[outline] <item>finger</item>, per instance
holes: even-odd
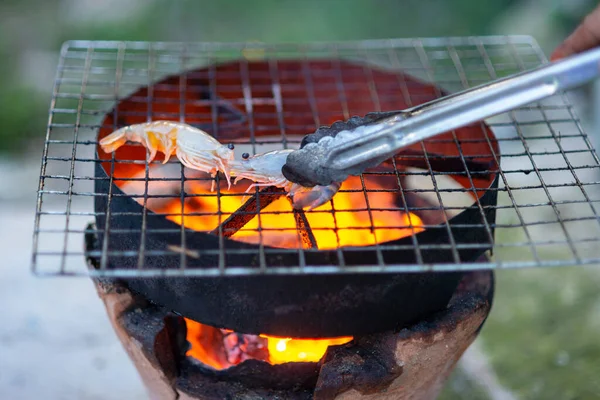
[[[555,61],[555,60],[585,51],[597,46],[600,46],[600,5],[592,11],[567,39],[560,44],[551,55],[551,60]]]

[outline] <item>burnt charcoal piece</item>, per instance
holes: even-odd
[[[330,348],[321,362],[326,365],[321,371],[319,378],[320,384],[316,390],[317,398],[322,399],[334,399],[337,395],[357,386],[362,394],[373,394],[385,391],[403,372],[403,368],[394,357],[395,339],[389,335],[383,334],[360,339],[347,345]]]
[[[219,226],[212,233],[217,236],[221,230],[223,237],[231,237],[259,213],[259,208],[263,209],[282,196],[286,194],[283,189],[271,186],[261,190],[257,200],[257,196],[253,196]]]
[[[154,302],[189,318],[213,326],[246,333],[290,337],[332,337],[365,334],[403,327],[445,308],[463,273],[459,272],[390,273],[386,272],[351,274],[339,270],[327,274],[234,276],[226,277],[155,276],[124,279],[130,288]],[[115,110],[106,115],[98,135],[98,140],[111,133],[115,127],[147,121],[148,101],[155,118],[179,120],[182,92],[187,105],[185,121],[206,131],[225,143],[248,139],[248,117],[240,99],[244,99],[242,70],[247,68],[254,96],[270,96],[269,62],[244,60],[225,63],[186,72],[187,91],[181,91],[179,75],[168,77],[156,84],[152,101],[148,99],[148,88],[143,88],[117,104]],[[181,254],[162,254],[168,249],[181,247],[181,226],[150,209],[145,210],[131,193],[125,193],[119,188],[124,179],[144,172],[146,151],[142,146],[123,146],[114,154],[115,160],[141,160],[138,164],[112,161],[113,156],[97,148],[95,191],[95,202],[97,237],[88,242],[101,250],[107,234],[109,251],[122,252],[122,256],[110,255],[106,268],[111,269],[177,269],[183,267]],[[473,198],[473,204],[449,220],[447,230],[440,212],[416,212],[430,228],[409,237],[382,243],[379,255],[374,246],[340,250],[347,265],[450,263],[458,256],[461,262],[472,262],[493,246],[486,227],[494,227],[498,179],[496,172],[468,177],[459,167],[451,177],[469,192],[475,187],[483,213]],[[185,247],[201,254],[187,253],[185,269],[216,268],[222,260],[226,267],[260,268],[263,260],[267,267],[296,267],[300,264],[298,252],[234,240],[207,232],[186,230]],[[408,107],[394,84],[400,74],[407,84],[413,98],[425,102],[436,98],[437,88],[400,73],[340,60],[346,83],[358,89],[347,111],[352,115],[367,115],[376,108],[371,102],[364,69],[369,67],[377,87],[382,110],[400,110]],[[490,171],[497,171],[496,157],[499,149],[493,135],[485,125],[460,128],[452,134],[439,135],[435,141],[423,142],[429,157],[436,156],[442,164],[448,159],[476,160]],[[301,69],[306,60],[278,60],[286,135],[299,137],[316,130],[314,111],[308,98],[292,89],[303,84]],[[307,229],[302,238],[306,266],[325,267],[340,266],[339,251],[316,249]],[[321,92],[317,97],[319,122],[339,128],[345,112],[338,101],[329,101],[336,94]],[[256,139],[282,137],[277,114],[266,109],[253,115],[254,123],[264,128],[254,132]],[[331,60],[310,60],[310,68],[326,87],[336,87]],[[214,68],[216,93],[208,94],[208,68]],[[215,122],[206,98],[218,99],[219,109]],[[410,146],[406,164],[423,152],[420,146]],[[204,254],[201,250],[215,250],[223,248],[223,259],[215,252]],[[387,163],[380,168],[394,174],[393,164]],[[427,200],[419,199],[407,201],[408,208]],[[422,246],[419,259],[414,247],[414,239]],[[403,208],[403,201],[398,193],[395,206]],[[449,249],[450,233],[458,247]],[[260,93],[260,87],[269,87],[269,92]],[[139,256],[143,238],[144,257]],[[296,221],[303,221],[302,215],[298,213]],[[140,227],[146,228],[146,234],[140,234]]]

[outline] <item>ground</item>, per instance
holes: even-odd
[[[29,270],[32,234],[35,210],[35,190],[40,168],[33,157],[25,165],[6,163],[0,163],[0,251],[3,257],[0,273],[0,302],[3,306],[3,322],[0,326],[0,399],[32,399],[36,398],[59,399],[143,399],[147,398],[140,379],[117,339],[106,316],[103,305],[97,296],[92,282],[85,278],[35,278]]]

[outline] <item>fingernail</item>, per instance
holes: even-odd
[[[562,58],[564,58],[564,56],[563,52],[559,50],[555,50],[551,55],[550,60],[552,62],[556,61]]]
[[[550,57],[551,62],[552,61],[556,61],[560,59],[564,58],[568,55],[565,47],[566,47],[564,42],[555,48]]]

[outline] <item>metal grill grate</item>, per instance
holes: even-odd
[[[357,62],[406,73],[452,92],[528,69],[548,61],[531,37],[502,37],[387,40],[297,45],[147,43],[135,42],[67,42],[62,48],[50,110],[41,170],[32,259],[33,272],[42,275],[75,275],[84,274],[122,276],[181,275],[200,276],[284,273],[392,272],[432,270],[455,270],[592,264],[600,262],[598,247],[600,240],[600,162],[573,109],[564,94],[486,121],[500,144],[501,168],[499,172],[498,199],[498,205],[487,206],[474,202],[482,215],[495,207],[496,223],[479,225],[494,242],[493,258],[487,263],[462,261],[448,222],[424,227],[428,229],[445,229],[451,240],[434,246],[450,249],[452,255],[445,263],[424,262],[421,252],[428,247],[412,235],[409,247],[418,261],[409,265],[386,261],[386,252],[400,249],[383,241],[373,246],[374,262],[355,266],[351,261],[357,249],[347,248],[335,250],[337,260],[324,266],[309,262],[309,254],[316,252],[313,234],[320,229],[328,229],[339,239],[339,217],[345,212],[335,200],[326,214],[332,216],[332,227],[311,229],[306,217],[320,212],[292,213],[299,235],[298,245],[285,251],[298,257],[292,268],[269,265],[269,252],[280,251],[264,244],[270,228],[262,226],[265,217],[284,218],[284,212],[274,213],[264,206],[247,203],[239,216],[258,208],[256,233],[260,239],[256,249],[239,250],[227,246],[227,221],[233,211],[221,208],[233,195],[219,189],[214,193],[194,194],[189,192],[189,184],[206,182],[181,166],[174,157],[169,163],[166,175],[157,173],[160,161],[108,159],[110,172],[123,163],[143,166],[142,175],[128,180],[141,186],[142,193],[128,194],[143,204],[141,225],[124,232],[111,226],[110,219],[102,226],[86,225],[99,215],[94,210],[94,200],[106,203],[113,218],[132,212],[112,209],[110,203],[121,194],[98,192],[94,184],[100,179],[93,168],[106,160],[96,158],[97,135],[105,117],[117,102],[144,86],[149,87],[138,116],[141,120],[171,119],[192,123],[200,118],[194,104],[187,104],[186,80],[194,78],[184,73],[178,79],[179,98],[163,100],[178,102],[178,112],[172,115],[159,108],[164,90],[153,84],[166,76],[208,66],[208,79],[213,95],[218,89],[212,64],[236,60],[269,60],[268,92],[249,85],[242,70],[242,96],[228,98],[226,102],[211,95],[199,102],[209,107],[207,130],[217,136],[227,123],[243,125],[248,139],[238,147],[254,154],[275,148],[297,148],[303,132],[308,133],[326,123],[315,93],[325,90],[333,92],[342,104],[345,119],[352,115],[344,105],[354,100],[342,76],[334,77],[334,87],[316,83],[309,62],[300,72],[314,121],[312,126],[292,126],[293,106],[282,103],[277,60],[293,58],[305,60],[324,58]],[[374,236],[379,230],[373,227],[373,215],[379,212],[417,212],[441,210],[450,216],[463,208],[459,196],[476,191],[473,181],[481,171],[470,170],[471,157],[457,155],[472,188],[457,188],[448,182],[448,173],[434,170],[435,156],[425,151],[426,165],[420,169],[401,169],[394,165],[395,184],[382,188],[370,188],[367,174],[360,178],[359,186],[348,191],[363,194],[364,202],[350,212],[367,212],[371,226],[350,227]],[[148,204],[162,198],[177,199],[180,210],[162,215],[181,219],[217,217],[218,246],[212,249],[196,248],[188,239],[193,230],[183,226],[171,231],[147,225],[153,215]],[[429,199],[429,206],[413,205],[381,210],[369,202],[372,192],[390,192],[404,199],[414,193]],[[257,137],[264,106],[277,115],[276,137],[268,140]],[[211,196],[217,199],[217,212],[184,212],[182,206],[192,199]],[[145,248],[153,234],[176,234],[179,244],[160,250]],[[109,242],[119,240],[122,233],[136,234],[140,242],[127,251],[112,251]],[[378,87],[370,81],[371,69],[365,69],[372,111],[381,111]],[[235,252],[257,259],[257,267],[246,267],[230,262]],[[148,258],[175,257],[178,265],[163,265],[168,269],[149,267]],[[189,268],[190,260],[214,256],[214,266],[207,268]],[[153,192],[155,182],[177,186],[177,193]],[[100,234],[101,242],[85,249],[84,235]],[[98,269],[87,270],[82,261],[85,256],[98,259]],[[119,263],[125,258],[136,259],[137,269],[123,269]],[[229,120],[219,120],[229,107],[238,107]],[[404,187],[408,179],[417,178],[422,186]],[[405,84],[397,95],[411,97]],[[112,127],[103,127],[112,131],[117,127],[117,114]],[[269,201],[261,194],[257,202]],[[413,230],[412,223],[402,228]]]

